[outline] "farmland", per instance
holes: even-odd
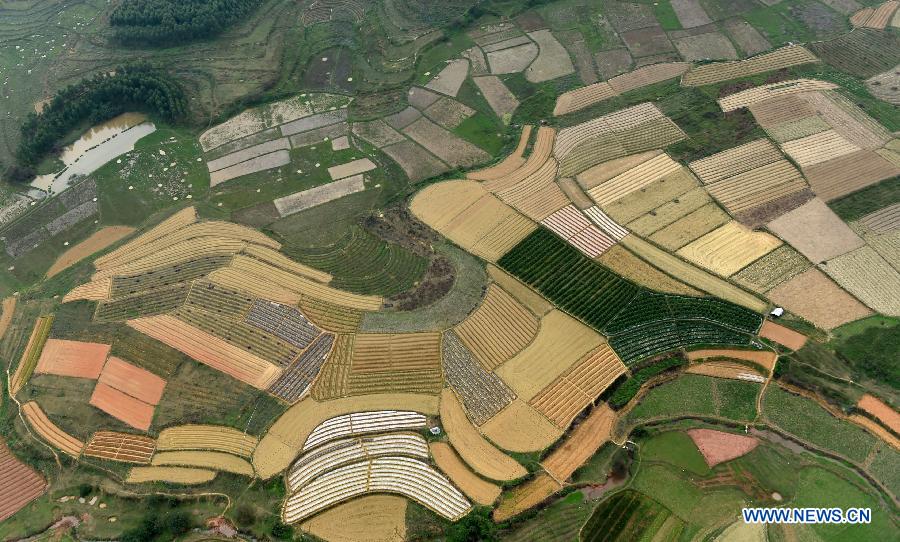
[[[0,123],[0,354],[8,383],[0,407],[1,446],[0,539],[195,540],[228,536],[264,541],[310,538],[327,541],[399,540],[876,540],[897,531],[898,470],[895,354],[900,276],[898,224],[897,2],[838,0],[485,1],[333,0],[234,2],[223,16],[171,2],[18,0],[0,5],[0,93],[8,107]],[[744,506],[836,506],[872,507],[871,525],[746,525],[736,520]],[[99,95],[62,100],[94,77],[113,80],[151,65],[165,94]],[[141,19],[168,5],[183,21]]]

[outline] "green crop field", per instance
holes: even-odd
[[[625,420],[626,425],[638,424],[649,420],[671,418],[683,416],[718,417],[740,422],[752,420],[756,416],[755,400],[761,386],[753,382],[733,381],[696,375],[683,375],[673,381],[662,384],[649,390],[640,400],[636,407],[630,412]]]
[[[652,538],[672,516],[671,512],[663,506],[651,499],[634,491],[623,491],[612,496],[597,507],[582,529],[580,540],[587,542],[593,542],[602,540],[619,541],[629,541],[638,540],[644,537]],[[676,525],[667,529],[667,536],[676,537],[684,527],[679,520],[675,518]]]

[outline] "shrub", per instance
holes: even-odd
[[[666,359],[643,368],[637,371],[627,380],[618,386],[609,398],[609,404],[614,409],[619,409],[626,405],[637,393],[643,384],[658,375],[684,365],[686,360],[678,357],[675,357]]]

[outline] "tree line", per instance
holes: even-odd
[[[172,123],[181,118],[187,113],[187,100],[181,86],[169,76],[147,64],[138,64],[116,68],[113,72],[101,73],[60,90],[40,114],[30,113],[21,126],[21,137],[16,153],[17,165],[6,172],[9,180],[25,181],[33,175],[33,167],[51,152],[59,150],[62,140],[74,130],[87,124],[94,125],[126,112],[142,112]]]
[[[193,40],[211,37],[221,32],[241,18],[249,14],[260,4],[262,0],[125,0],[111,12],[109,23],[114,31],[114,38],[121,43],[131,45],[168,46]]]

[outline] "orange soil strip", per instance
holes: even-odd
[[[588,417],[578,425],[567,439],[542,462],[544,469],[558,481],[564,482],[602,446],[609,438],[617,420],[617,414],[605,404],[594,409]]]
[[[775,352],[761,350],[763,351],[731,349],[704,349],[688,352],[687,356],[690,361],[693,361],[710,358],[728,358],[748,361],[759,364],[770,372],[774,369],[777,356]]]
[[[23,508],[30,502],[44,493],[47,484],[43,477],[33,469],[16,458],[4,443],[0,440],[0,523]]]
[[[704,363],[692,365],[686,371],[687,373],[696,374],[720,378],[743,380],[755,382],[765,382],[764,377],[758,374],[759,369],[753,369],[737,362],[727,361],[709,361]]]
[[[891,407],[875,397],[869,394],[864,394],[860,399],[856,406],[880,420],[884,425],[896,433],[900,433],[900,415]]]
[[[122,462],[145,464],[149,464],[156,447],[155,439],[145,436],[109,431],[99,431],[93,434],[83,453],[84,455]]]
[[[110,226],[99,230],[83,241],[75,245],[60,255],[48,270],[46,274],[48,278],[52,277],[85,258],[108,247],[134,232],[135,228],[123,226]]]
[[[900,440],[878,423],[864,416],[858,414],[854,414],[847,417],[848,420],[862,427],[895,449],[900,451]]]
[[[539,504],[558,491],[563,487],[546,473],[541,473],[531,480],[511,490],[503,499],[493,514],[493,519],[497,522],[502,522],[527,510]]]
[[[35,372],[39,374],[49,374],[79,378],[96,379],[100,374],[110,350],[111,346],[105,344],[55,339],[48,339],[40,356]]]
[[[165,380],[150,372],[135,366],[117,357],[110,357],[100,374],[98,381],[151,405],[157,405],[161,398],[166,384]]]
[[[693,429],[686,431],[698,448],[709,466],[713,467],[718,464],[743,456],[753,450],[759,443],[757,438],[707,429]]]
[[[129,425],[138,429],[147,431],[151,424],[154,412],[154,407],[105,384],[98,383],[90,399],[90,404]]]
[[[45,441],[64,452],[72,456],[77,458],[80,454],[84,446],[83,442],[65,432],[50,420],[37,402],[31,401],[22,405],[21,409],[26,419],[31,426]]]
[[[471,499],[480,504],[489,506],[495,502],[501,491],[499,486],[485,481],[473,473],[462,461],[449,444],[441,442],[434,442],[429,445],[435,463],[441,471],[447,475],[454,484],[458,487]]]
[[[15,309],[17,301],[17,297],[11,296],[4,299],[2,303],[2,315],[0,315],[0,339],[3,338],[10,325]]]
[[[483,169],[474,171],[467,173],[466,178],[485,181],[495,179],[508,174],[522,166],[525,162],[523,155],[528,143],[532,129],[532,125],[524,125],[523,129],[519,142],[515,151],[499,163],[493,166]]]
[[[259,389],[266,390],[280,375],[282,370],[273,364],[219,338],[168,315],[163,315],[126,321],[127,325],[186,354],[196,360]]]
[[[760,337],[766,338],[793,350],[798,350],[804,346],[807,340],[807,336],[771,321],[765,320],[759,332]]]

